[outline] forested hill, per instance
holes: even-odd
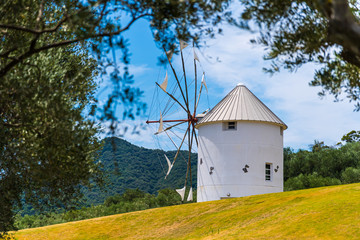
[[[96,204],[103,203],[107,197],[122,193],[128,188],[133,189],[137,188],[141,190],[152,194],[156,194],[158,190],[166,188],[182,188],[184,184],[186,172],[186,164],[185,160],[188,155],[188,151],[182,151],[170,173],[167,179],[163,179],[168,168],[164,155],[165,153],[171,161],[174,158],[176,151],[170,151],[166,152],[159,150],[148,149],[134,145],[120,138],[113,137],[111,138],[106,138],[104,146],[101,151],[99,156],[103,166],[104,173],[107,179],[108,184],[105,188],[106,192],[102,191],[97,187],[90,190],[86,189],[84,191],[88,204]],[[196,174],[197,168],[196,164],[197,154],[192,153],[192,172],[193,186],[196,186]]]

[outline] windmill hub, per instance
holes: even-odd
[[[192,123],[197,123],[198,121],[199,120],[195,117],[191,115],[189,117],[189,121]]]

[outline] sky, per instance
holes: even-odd
[[[309,149],[309,145],[314,143],[314,140],[324,141],[326,145],[332,146],[339,142],[342,136],[352,130],[360,130],[358,118],[360,113],[354,111],[354,105],[346,100],[335,103],[332,95],[321,98],[316,94],[322,89],[318,87],[311,87],[307,84],[312,80],[314,71],[318,66],[308,64],[293,73],[284,70],[272,76],[262,71],[263,66],[268,66],[271,62],[263,60],[264,50],[262,46],[250,44],[250,39],[257,35],[231,26],[223,25],[223,34],[207,42],[208,48],[196,49],[202,67],[205,72],[208,91],[209,107],[215,106],[230,91],[239,83],[243,83],[289,127],[284,133],[284,147],[290,147],[294,149]],[[144,92],[143,101],[150,106],[155,88],[155,81],[161,82],[165,72],[164,68],[158,65],[158,57],[163,53],[155,46],[147,21],[138,21],[126,35],[130,41],[131,62],[130,71],[134,76],[134,86],[141,88]],[[148,148],[157,148],[152,136],[155,128],[145,128],[140,130],[138,134],[133,134],[129,130],[125,135],[118,133],[125,139],[134,144]],[[134,122],[128,121],[122,122],[122,126],[132,126],[142,124],[146,121],[147,116],[140,116]],[[179,63],[174,62],[175,67],[180,67]],[[105,82],[102,87],[106,86]]]

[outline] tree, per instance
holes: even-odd
[[[319,93],[320,97],[328,93],[334,95],[336,100],[340,99],[342,92],[351,101],[355,101],[355,109],[360,110],[359,96],[360,88],[360,50],[359,46],[360,36],[359,2],[355,0],[314,1],[282,0],[270,1],[240,0],[244,7],[240,22],[242,27],[260,30],[260,37],[252,42],[266,46],[269,50],[264,58],[272,61],[272,67],[266,70],[271,73],[279,71],[281,67],[294,71],[304,64],[311,62],[321,66],[315,73],[314,78],[309,85],[320,86],[324,89]]]
[[[99,145],[96,135],[97,130],[93,122],[84,117],[86,111],[96,116],[96,105],[88,106],[97,100],[93,98],[94,82],[95,73],[106,74],[112,69],[110,76],[114,84],[114,89],[103,109],[98,109],[100,120],[114,119],[117,103],[125,105],[124,116],[132,118],[145,107],[140,100],[141,90],[131,87],[133,79],[128,70],[129,59],[128,44],[123,35],[139,19],[148,20],[158,46],[166,50],[175,50],[176,39],[193,40],[197,45],[203,36],[213,37],[216,32],[222,32],[215,27],[225,19],[230,19],[230,12],[225,10],[231,0],[190,1],[156,0],[123,1],[119,0],[50,0],[21,0],[17,1],[1,1],[0,6],[0,133],[2,137],[0,143],[0,232],[6,231],[12,228],[14,211],[20,205],[22,196],[40,208],[54,204],[66,206],[75,198],[79,196],[79,186],[89,184],[89,177],[97,177],[97,166],[94,160],[94,154]],[[114,59],[108,57],[114,49],[121,49],[122,72],[117,66]],[[90,50],[94,58],[89,57]]]
[[[341,141],[345,141],[347,143],[355,142],[359,142],[360,140],[360,131],[358,131],[352,130],[341,138]]]
[[[329,149],[330,147],[325,145],[324,142],[325,141],[314,140],[314,144],[309,145],[310,148],[312,152],[319,152],[325,149]]]
[[[90,177],[97,178],[98,169],[95,160],[95,153],[100,145],[96,136],[97,128],[92,121],[83,118],[84,110],[92,100],[92,95],[95,88],[94,77],[96,73],[95,68],[95,63],[85,50],[78,51],[74,45],[72,47],[53,49],[35,55],[23,61],[16,68],[1,79],[0,86],[0,132],[1,136],[0,149],[0,233],[12,229],[14,213],[17,207],[21,207],[21,200],[24,196],[26,201],[40,208],[44,208],[52,205],[67,206],[80,196],[80,185],[88,185]]]

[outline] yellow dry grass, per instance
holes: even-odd
[[[93,219],[19,231],[15,235],[18,240],[33,239],[92,239],[96,240],[107,239],[247,239],[319,239],[323,240],[330,239],[360,239],[360,184],[338,186],[255,196],[192,204],[160,208]]]

